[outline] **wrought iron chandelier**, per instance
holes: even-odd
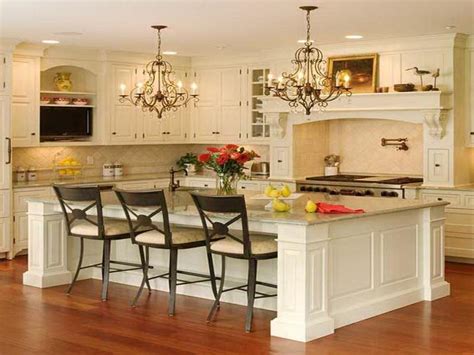
[[[163,59],[161,53],[161,30],[168,27],[163,25],[150,26],[157,30],[158,48],[157,54],[154,60],[148,63],[145,68],[144,73],[148,75],[148,79],[143,83],[137,83],[129,94],[125,94],[126,87],[124,83],[120,85],[121,94],[119,100],[121,102],[129,101],[136,106],[141,106],[143,111],[156,111],[158,118],[162,118],[163,112],[172,111],[177,111],[180,107],[185,106],[191,99],[195,103],[198,101],[197,86],[194,82],[191,86],[191,93],[184,87],[181,81],[175,82],[173,78],[174,72],[171,64]]]
[[[310,19],[310,13],[319,7],[313,6],[301,6],[300,9],[306,12],[306,19],[307,25],[306,40],[304,46],[296,51],[292,63],[294,66],[294,71],[289,74],[285,72],[276,81],[270,73],[266,87],[266,94],[274,93],[272,94],[289,103],[289,106],[296,109],[300,105],[304,107],[306,115],[310,114],[312,108],[316,105],[321,108],[327,107],[328,103],[337,99],[340,95],[344,93],[348,96],[352,94],[350,90],[350,76],[346,75],[341,78],[338,72],[334,77],[327,76],[326,62],[320,49],[312,46],[312,41],[310,37],[311,30]]]

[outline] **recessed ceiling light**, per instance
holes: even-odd
[[[447,30],[451,30],[456,28],[456,26],[454,25],[448,25],[445,27]]]
[[[56,40],[42,40],[42,43],[47,44],[59,44],[60,42]]]
[[[66,32],[57,32],[53,33],[54,35],[65,36],[79,36],[83,34],[80,32],[68,31],[64,31]]]
[[[304,39],[305,40],[301,39],[303,40],[299,40],[296,42],[301,43],[306,43],[306,40]],[[314,43],[314,40],[310,40],[310,43]]]
[[[361,35],[346,35],[345,38],[348,39],[361,39],[364,37]]]
[[[175,51],[163,51],[163,54],[166,55],[175,55],[178,53]]]

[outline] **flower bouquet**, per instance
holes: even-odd
[[[220,148],[216,147],[208,147],[206,153],[199,155],[198,160],[202,163],[205,168],[216,172],[217,176],[217,181],[216,186],[218,195],[230,195],[236,193],[238,181],[244,176],[245,163],[254,159],[260,157],[256,152],[245,150],[245,148],[234,144],[229,144]]]

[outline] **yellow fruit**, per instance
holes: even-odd
[[[291,207],[286,203],[276,198],[276,199],[273,200],[272,205],[273,210],[277,212],[285,212],[289,211]]]
[[[317,204],[312,201],[313,200],[308,200],[305,206],[305,211],[309,213],[313,213],[317,211]]]
[[[275,189],[271,191],[269,197],[276,198],[280,197],[281,196],[281,192],[278,190]]]
[[[280,190],[281,194],[281,196],[285,197],[289,197],[291,195],[291,191],[288,185],[284,185],[284,187]]]
[[[267,197],[271,197],[270,195],[273,190],[275,190],[275,188],[270,184],[265,188],[264,193]]]

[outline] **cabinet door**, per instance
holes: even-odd
[[[8,96],[0,96],[0,164],[0,189],[9,189],[11,186],[11,151],[10,128],[10,122],[11,122],[9,109],[10,105],[10,101]]]
[[[19,252],[28,248],[28,215],[25,213],[19,213],[14,215],[14,227],[13,231],[14,241],[14,254],[17,254]]]
[[[158,143],[163,141],[164,139],[163,124],[166,116],[164,115],[160,120],[155,112],[143,112],[142,114],[143,130],[141,136],[144,142],[151,143]]]
[[[110,131],[110,142],[115,143],[135,143],[137,139],[137,109],[133,104],[126,102],[122,103],[119,101],[120,85],[125,84],[127,94],[135,84],[137,70],[135,66],[129,65],[112,65],[112,78],[110,90],[111,94]]]
[[[184,120],[185,112],[186,108],[179,108],[176,112],[170,111],[172,112],[167,112],[162,120],[163,135],[164,140],[168,142],[182,142],[185,140],[184,127]]]
[[[0,218],[0,252],[9,252],[10,250],[10,218]]]
[[[211,141],[217,139],[217,122],[219,111],[219,103],[221,79],[220,72],[219,70],[201,70],[196,73],[196,77],[199,91],[199,101],[196,108],[194,109],[193,122],[193,138],[197,141]]]
[[[428,149],[428,179],[427,183],[449,183],[449,149]]]
[[[153,189],[154,187],[154,182],[150,180],[148,181],[141,181],[125,182],[117,184],[118,188],[126,190],[133,190],[131,191],[138,190],[142,190]]]
[[[39,111],[38,107],[39,84],[39,62],[36,58],[18,57],[14,57],[13,61],[12,100],[11,112],[12,118],[12,143],[14,147],[21,147],[34,146],[39,144]]]
[[[290,156],[289,149],[288,147],[274,147],[271,154],[272,158],[272,176],[285,177],[290,177],[290,164],[289,160]]]
[[[0,94],[6,94],[8,88],[9,90],[7,76],[8,78],[7,71],[8,59],[6,54],[4,53],[0,53]]]
[[[219,117],[218,118],[218,139],[226,143],[239,141],[242,137],[242,72],[241,68],[230,68],[221,70],[221,83],[220,104],[221,108]]]

